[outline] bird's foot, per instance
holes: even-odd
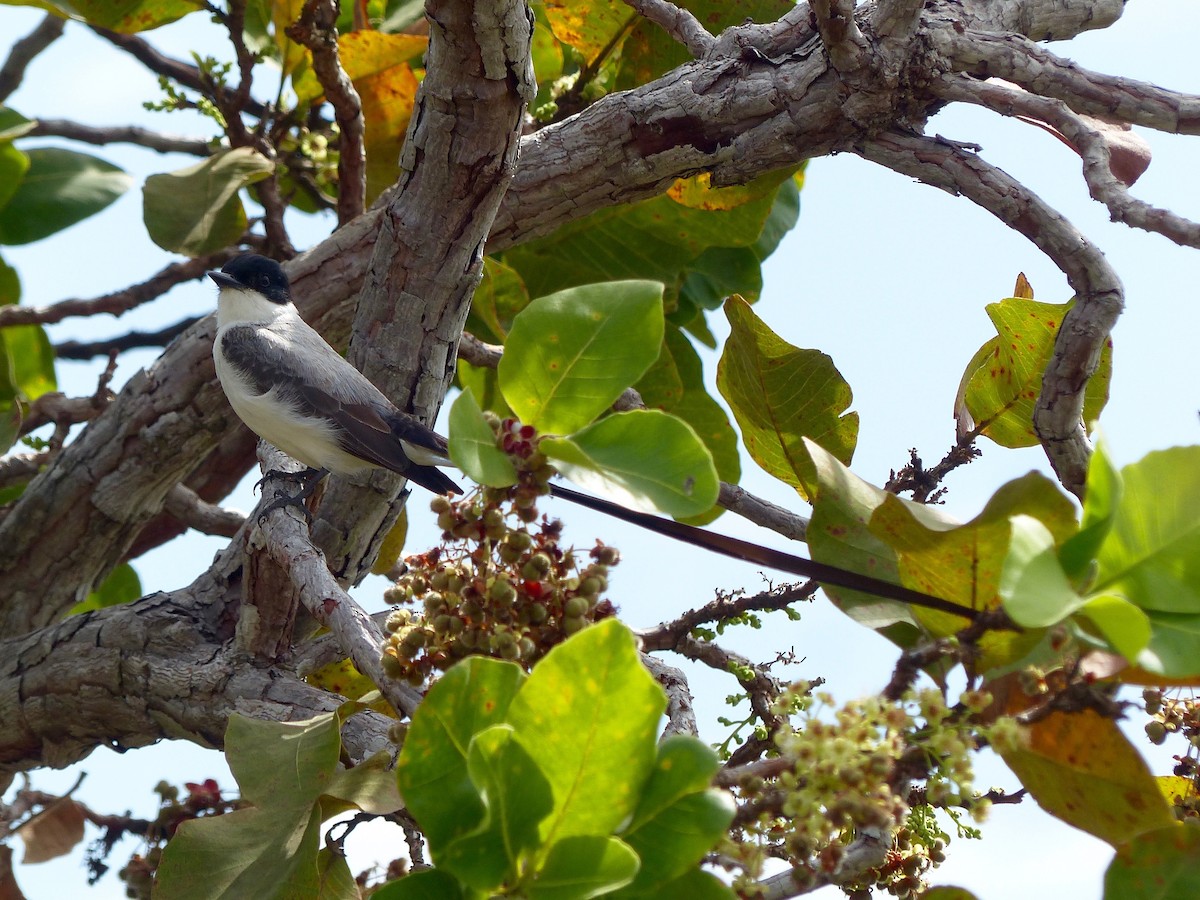
[[[307,501],[313,494],[329,470],[309,467],[298,472],[276,469],[269,470],[255,485],[260,489],[269,478],[276,477],[301,484],[299,490],[291,494],[282,494],[269,503],[260,511],[258,518],[260,523],[273,511],[291,506],[298,507],[304,515],[308,524],[312,525],[312,514],[307,505]]]

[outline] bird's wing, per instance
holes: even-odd
[[[289,333],[290,344],[266,328],[244,325],[227,326],[220,338],[223,356],[261,394],[275,389],[276,395],[303,417],[322,418],[337,426],[339,443],[345,451],[373,464],[406,475],[423,486],[440,493],[450,490],[459,491],[456,484],[428,464],[446,459],[447,441],[413,417],[400,412],[376,387],[313,332],[319,343],[314,345],[307,335]],[[428,459],[410,459],[405,453],[401,441],[428,452]],[[297,362],[301,354],[306,362],[302,370]]]

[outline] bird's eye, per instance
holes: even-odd
[[[270,276],[265,273],[260,273],[256,279],[259,287],[264,288],[269,288],[271,284]]]

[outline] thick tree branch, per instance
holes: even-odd
[[[432,423],[454,374],[457,346],[470,301],[482,272],[483,246],[515,170],[524,110],[535,91],[531,60],[532,14],[522,0],[482,5],[464,0],[429,0],[430,39],[426,75],[419,90],[399,166],[397,186],[385,201],[355,316],[348,358],[401,407]],[[313,527],[313,538],[325,552],[336,575],[347,584],[360,581],[401,511],[400,477],[379,472],[365,488],[334,478]]]
[[[245,523],[246,517],[240,513],[233,510],[228,510],[202,500],[194,491],[182,484],[177,484],[167,495],[164,506],[165,511],[187,527],[205,534],[234,537]]]
[[[0,69],[0,104],[7,100],[23,81],[26,70],[35,57],[62,35],[65,25],[65,19],[48,13],[33,31],[13,44],[8,55]]]

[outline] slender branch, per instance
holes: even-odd
[[[1051,259],[1066,276],[1078,299],[1058,330],[1054,353],[1043,377],[1041,393],[1034,411],[1034,426],[1051,463],[1064,487],[1082,496],[1091,449],[1082,420],[1084,391],[1123,307],[1123,288],[1117,275],[1098,248],[1059,213],[1008,174],[954,145],[920,136],[891,132],[853,147],[862,157],[956,195],[962,194],[1029,239]]]
[[[28,134],[33,137],[60,137],[94,145],[106,145],[112,143],[130,143],[162,153],[180,153],[204,157],[214,153],[214,145],[207,141],[180,136],[163,134],[136,126],[95,127],[64,119],[39,119]]]
[[[366,162],[364,144],[364,120],[360,98],[339,60],[336,25],[338,9],[337,0],[306,0],[298,21],[287,28],[287,35],[310,49],[313,60],[313,70],[324,89],[326,98],[332,106],[340,131],[338,170],[338,222],[344,224],[359,215],[364,210],[366,191]]]
[[[780,610],[798,602],[811,600],[818,586],[815,582],[810,581],[800,584],[782,584],[767,591],[747,596],[739,592],[718,594],[717,598],[702,606],[688,611],[675,619],[637,633],[641,645],[646,652],[673,650],[680,639],[700,625],[728,620],[747,612]]]
[[[1126,185],[1114,174],[1111,153],[1104,134],[1060,100],[1049,99],[994,81],[983,82],[963,75],[948,75],[934,85],[935,92],[949,100],[977,104],[1007,116],[1026,116],[1051,125],[1067,139],[1083,160],[1083,175],[1092,197],[1108,207],[1113,219],[1137,228],[1158,233],[1184,246],[1200,247],[1200,224],[1165,209],[1155,207],[1130,195]]]
[[[133,331],[116,337],[86,342],[70,340],[54,345],[55,354],[58,359],[85,360],[142,347],[164,347],[203,318],[202,316],[193,316],[154,332]]]
[[[245,523],[246,517],[240,513],[204,501],[194,491],[182,484],[178,484],[168,493],[164,507],[166,511],[188,527],[205,534],[233,537]]]
[[[624,2],[642,16],[660,27],[676,41],[685,47],[694,58],[701,58],[712,48],[715,39],[691,12],[666,0],[624,0]]]
[[[16,325],[35,324],[53,324],[73,316],[89,316],[105,313],[118,317],[140,305],[154,300],[178,284],[201,277],[209,270],[232,258],[236,251],[223,251],[212,255],[170,264],[145,281],[115,292],[91,299],[68,299],[43,307],[8,306],[0,307],[0,328]]]
[[[131,55],[153,72],[166,77],[205,96],[215,100],[215,87],[197,66],[174,59],[161,53],[144,39],[136,35],[128,35],[91,25],[91,29],[100,36]],[[269,110],[264,104],[249,98],[241,108],[255,118],[263,118]]]
[[[1013,81],[1035,94],[1063,101],[1075,111],[1109,121],[1117,120],[1170,133],[1200,135],[1200,95],[1180,93],[1133,79],[1106,75],[1089,70],[1055,54],[1043,46],[1019,34],[1000,34],[970,29],[959,33],[951,29],[939,29],[930,33],[934,46],[955,64],[956,70]]]
[[[0,104],[7,100],[17,89],[23,81],[26,70],[34,58],[62,35],[65,25],[65,19],[48,13],[30,33],[13,44],[8,56],[0,69]]]

